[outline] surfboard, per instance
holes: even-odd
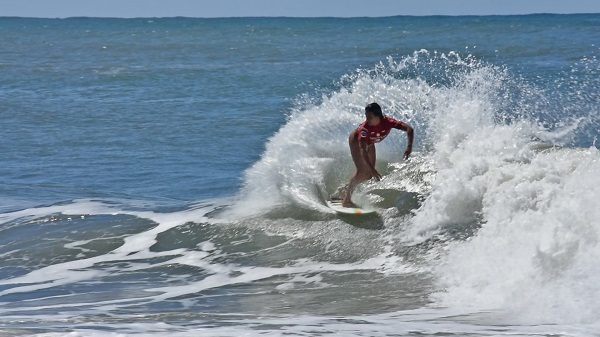
[[[329,200],[328,202],[327,200],[327,205],[332,209],[338,213],[345,214],[362,215],[371,214],[375,212],[375,210],[367,210],[360,208],[343,207],[342,205],[342,201],[340,200]]]

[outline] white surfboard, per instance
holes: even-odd
[[[343,207],[342,205],[342,201],[340,200],[329,200],[328,202],[327,200],[327,205],[332,209],[338,213],[346,214],[363,215],[370,214],[375,212],[375,210],[366,210],[361,208]]]

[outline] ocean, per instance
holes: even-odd
[[[348,18],[232,18],[228,19],[150,18],[126,19],[84,18],[54,19],[0,18],[0,336],[171,336],[600,336],[600,15],[531,15],[508,16]],[[397,130],[377,146],[377,167],[384,179],[362,183],[354,194],[354,201],[378,211],[372,216],[340,216],[326,206],[326,199],[350,179],[354,169],[347,142],[349,133],[364,121],[364,105],[378,101],[386,115],[413,125],[416,134],[412,158],[403,160],[406,134]]]

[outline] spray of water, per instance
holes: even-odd
[[[600,200],[600,155],[594,140],[598,133],[598,84],[597,75],[564,91],[565,79],[556,79],[546,87],[529,83],[505,68],[487,64],[473,57],[420,51],[400,60],[389,59],[373,68],[342,77],[337,90],[315,102],[301,102],[290,114],[289,121],[268,142],[261,160],[246,172],[244,189],[236,212],[261,212],[284,204],[328,213],[322,201],[351,175],[353,168],[348,149],[347,136],[363,119],[362,108],[374,100],[382,105],[386,114],[415,126],[417,136],[415,158],[405,164],[401,158],[405,137],[399,131],[378,146],[378,167],[391,177],[379,183],[367,183],[363,193],[378,189],[403,189],[421,194],[422,203],[414,207],[407,229],[399,240],[405,244],[417,244],[438,236],[443,243],[435,261],[440,290],[432,298],[441,305],[506,310],[525,320],[556,322],[593,321],[600,309],[596,299],[600,298],[599,247],[600,214],[594,205]],[[594,60],[575,66],[574,71],[598,72],[598,63]],[[392,218],[386,225],[395,225]]]

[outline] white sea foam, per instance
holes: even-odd
[[[590,323],[599,321],[600,266],[597,262],[600,257],[600,213],[597,204],[600,199],[600,153],[596,148],[577,150],[551,150],[541,153],[530,152],[527,160],[499,162],[480,173],[463,179],[462,195],[458,196],[445,183],[436,190],[435,206],[430,206],[434,201],[433,196],[417,219],[423,223],[427,214],[437,210],[445,216],[441,222],[437,216],[428,225],[447,225],[457,220],[450,216],[473,206],[460,200],[473,200],[478,206],[483,225],[476,235],[465,242],[452,243],[437,274],[445,291],[436,296],[444,305],[477,307],[483,309],[499,309],[509,312],[509,316],[524,322]],[[479,157],[480,162],[486,162],[487,157]],[[462,169],[448,168],[451,173]]]
[[[436,178],[431,184],[431,192],[411,220],[410,230],[402,238],[407,242],[421,242],[439,234],[458,241],[451,243],[442,254],[442,264],[436,272],[442,291],[432,296],[443,306],[476,308],[480,310],[500,310],[508,319],[525,323],[595,323],[599,321],[600,265],[596,262],[600,256],[600,213],[596,206],[600,198],[600,152],[597,148],[579,149],[560,148],[531,140],[534,135],[550,142],[565,137],[577,130],[577,124],[550,131],[541,128],[534,121],[519,115],[519,106],[515,107],[516,117],[509,124],[497,122],[498,107],[492,96],[507,84],[496,77],[503,74],[481,68],[463,77],[461,84],[436,94],[439,106],[431,115],[428,132],[434,144],[430,157],[435,164]]]
[[[117,324],[113,326],[120,333],[94,328],[95,324],[87,324],[85,329],[70,329],[71,333],[39,333],[35,337],[55,337],[59,336],[78,337],[88,336],[105,337],[118,337],[135,334],[135,336],[152,337],[168,335],[174,337],[205,336],[209,337],[252,336],[312,336],[355,337],[413,335],[434,336],[438,335],[453,336],[473,335],[478,336],[527,336],[556,335],[590,337],[596,335],[597,325],[584,325],[578,326],[558,325],[520,326],[486,324],[484,317],[476,318],[479,324],[473,324],[468,316],[460,317],[466,313],[450,309],[419,309],[385,314],[339,317],[325,317],[302,315],[298,316],[262,317],[224,318],[228,324],[217,326],[207,326],[201,322],[188,322],[185,327],[174,324],[151,322],[132,324]]]
[[[14,286],[0,291],[0,296],[27,292],[56,287],[68,284],[74,284],[85,280],[98,279],[109,273],[92,267],[105,262],[141,260],[163,256],[177,256],[185,252],[181,249],[163,252],[151,252],[150,247],[156,243],[157,235],[175,227],[180,226],[190,221],[202,221],[211,224],[215,221],[204,216],[210,211],[214,210],[214,206],[202,206],[194,207],[184,211],[168,213],[159,213],[147,211],[126,211],[115,206],[95,201],[81,200],[69,204],[28,209],[11,213],[3,214],[2,221],[13,221],[17,219],[37,218],[59,213],[66,215],[92,214],[96,215],[107,214],[113,215],[125,214],[154,221],[156,225],[146,230],[136,234],[126,236],[122,245],[106,254],[54,264],[35,270],[21,276],[0,280],[0,285],[10,285]],[[73,248],[83,242],[76,242],[65,246]]]

